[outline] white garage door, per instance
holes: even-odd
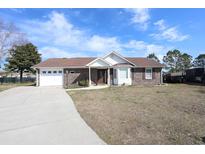
[[[59,85],[63,85],[63,70],[61,69],[41,69],[40,74],[40,86],[52,86]]]

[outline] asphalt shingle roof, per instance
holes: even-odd
[[[95,57],[84,57],[80,58],[52,58],[42,62],[32,67],[35,67],[33,68],[46,67],[84,67],[89,63],[95,59],[97,58]],[[160,63],[155,61],[156,60],[146,58],[132,57],[125,57],[127,60],[136,65],[136,67],[164,67],[164,65]]]

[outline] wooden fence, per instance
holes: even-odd
[[[191,68],[193,69],[188,69],[182,72],[171,73],[165,74],[163,76],[163,81],[167,83],[186,83],[184,82],[189,83],[187,82],[191,83],[193,82],[204,83],[205,85],[205,69],[203,68]]]

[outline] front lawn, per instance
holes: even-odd
[[[68,92],[74,101],[77,109],[82,117],[96,132],[103,140],[109,144],[205,144],[205,86],[201,86],[180,84],[172,84],[167,86],[141,87],[136,86],[124,87],[112,87],[107,89],[84,91],[72,91]]]
[[[4,90],[5,90],[19,86],[31,86],[35,84],[31,82],[27,82],[29,83],[7,83],[1,84],[0,82],[0,92]]]

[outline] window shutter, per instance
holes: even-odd
[[[152,79],[155,79],[155,69],[153,67],[152,72]]]
[[[143,68],[142,71],[142,78],[144,81],[145,77],[145,68]]]

